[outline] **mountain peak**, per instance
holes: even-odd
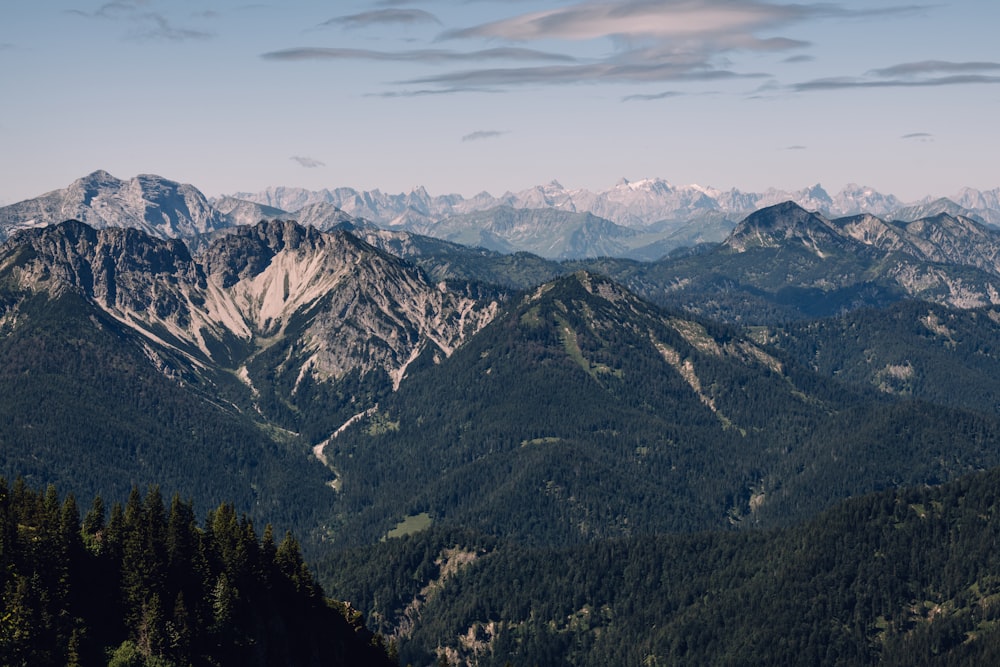
[[[830,196],[824,188],[818,183],[804,190],[805,193],[812,197],[819,199],[829,200]]]
[[[98,169],[78,180],[81,181],[98,181],[100,182],[115,181],[119,180],[105,170],[101,169]]]
[[[818,253],[822,253],[820,246],[834,236],[841,237],[831,226],[830,222],[817,213],[811,212],[792,201],[786,201],[757,211],[746,217],[734,230],[725,242],[728,247],[739,252],[756,247],[778,247],[792,240],[801,241]]]

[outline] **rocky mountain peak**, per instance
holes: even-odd
[[[72,290],[145,338],[147,349],[168,349],[189,359],[193,369],[220,363],[234,370],[273,348],[281,350],[264,372],[286,375],[293,386],[308,378],[324,381],[356,371],[363,375],[382,370],[398,385],[411,362],[423,354],[445,356],[497,314],[497,302],[482,302],[429,283],[419,270],[343,231],[328,233],[287,220],[273,220],[242,228],[216,240],[196,261],[180,240],[158,238],[133,228],[96,229],[78,221],[23,231],[0,247],[0,276],[28,291],[58,294]],[[252,383],[253,371],[240,371]]]
[[[820,252],[820,246],[833,237],[839,236],[831,227],[831,223],[819,214],[808,211],[792,201],[787,201],[757,211],[746,217],[734,230],[724,244],[730,248],[741,252],[754,247],[775,247],[792,240],[801,241]]]
[[[159,319],[179,319],[186,323],[190,314],[186,300],[177,294],[177,286],[181,284],[203,289],[206,285],[204,274],[192,258],[184,243],[175,239],[159,239],[131,228],[107,228],[98,230],[78,221],[72,220],[50,227],[22,232],[3,246],[2,255],[13,260],[0,263],[0,271],[10,268],[21,287],[34,291],[44,290],[56,294],[69,290],[76,290],[102,307],[124,317],[134,312]]]
[[[115,178],[105,171],[96,171],[70,184],[66,189],[53,191],[35,199],[0,208],[0,238],[17,229],[57,224],[68,219],[76,219],[95,228],[118,227],[129,227],[143,230],[160,238],[193,238],[230,226],[227,217],[210,205],[202,193],[192,186],[175,182],[155,175],[143,174],[126,181]]]
[[[76,189],[93,194],[105,189],[122,187],[123,181],[114,177],[108,172],[104,170],[97,170],[73,182],[69,187],[71,189]]]

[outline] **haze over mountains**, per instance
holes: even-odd
[[[788,200],[829,217],[869,214],[888,220],[911,221],[944,212],[995,225],[1000,223],[1000,188],[988,191],[964,189],[950,199],[926,199],[908,203],[866,187],[849,185],[832,197],[819,185],[793,192],[770,190],[760,194],[695,186],[675,186],[661,179],[622,182],[600,193],[565,188],[556,182],[497,197],[485,193],[466,199],[459,195],[432,196],[423,188],[396,195],[343,188],[314,191],[277,186],[258,193],[241,193],[210,200],[194,187],[147,174],[122,181],[100,170],[71,183],[67,188],[0,208],[0,238],[5,238],[15,229],[77,219],[96,227],[121,226],[140,228],[162,238],[185,238],[196,247],[228,227],[281,217],[326,230],[342,224],[370,224],[391,230],[411,232],[506,253],[524,251],[554,260],[604,256],[654,260],[681,246],[722,241],[741,219],[755,210]]]
[[[296,188],[274,187],[258,193],[240,192],[233,197],[292,211],[319,200],[332,203],[352,215],[394,227],[408,227],[418,223],[420,216],[437,219],[500,207],[536,209],[550,208],[568,212],[587,212],[626,227],[640,228],[664,221],[679,222],[695,219],[712,212],[722,213],[738,219],[755,210],[785,201],[793,201],[805,208],[834,216],[868,213],[882,217],[894,217],[899,210],[922,209],[921,217],[948,203],[930,196],[916,202],[904,203],[891,194],[883,194],[869,187],[850,184],[832,196],[819,185],[796,191],[770,189],[762,193],[745,193],[735,189],[724,190],[696,185],[676,186],[662,179],[623,180],[610,188],[596,193],[582,189],[567,189],[556,181],[515,193],[509,192],[497,197],[484,192],[469,199],[456,195],[432,196],[422,187],[405,194],[391,195],[377,191],[357,191],[351,188],[311,191]],[[1000,188],[984,192],[966,187],[948,200],[967,212],[982,216],[986,222],[1000,222]]]

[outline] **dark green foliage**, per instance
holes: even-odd
[[[332,493],[325,485],[330,476],[308,453],[308,446],[290,438],[275,437],[226,400],[232,395],[197,378],[171,378],[157,370],[142,353],[143,347],[134,334],[70,290],[52,299],[39,295],[26,297],[19,306],[18,325],[0,339],[0,468],[0,474],[24,477],[30,483],[54,483],[82,497],[125,498],[132,486],[161,483],[199,501],[198,512],[229,498],[249,509],[253,515],[304,531],[323,522]]]
[[[267,527],[264,540],[259,539],[250,520],[225,504],[210,512],[203,528],[196,525],[191,504],[174,497],[168,512],[158,489],[152,487],[143,497],[134,489],[123,511],[116,505],[109,525],[93,513],[82,526],[73,496],[60,500],[53,486],[44,493],[33,492],[19,479],[12,488],[0,477],[0,665],[105,665],[175,666],[188,665],[390,665],[380,639],[367,631],[351,608],[323,599],[323,591],[303,562],[297,541],[289,534],[275,550]]]
[[[936,483],[1000,463],[1000,424],[996,417],[886,397],[849,388],[767,354],[731,329],[659,311],[597,277],[581,274],[561,279],[521,301],[441,364],[413,372],[399,390],[380,401],[378,410],[331,442],[324,452],[343,479],[338,501],[343,523],[335,535],[344,545],[376,541],[407,516],[427,512],[438,525],[459,527],[534,544],[557,544],[658,531],[779,525],[809,517],[845,497],[902,484]]]
[[[994,309],[957,310],[919,301],[905,301],[884,310],[862,309],[840,317],[763,329],[755,335],[817,372],[853,384],[876,388],[885,393],[913,397],[943,405],[967,408],[997,414],[1000,409],[1000,317]]]
[[[850,500],[802,525],[774,531],[651,536],[601,541],[574,547],[531,549],[509,543],[498,545],[470,536],[435,533],[395,540],[342,557],[340,562],[356,564],[339,571],[339,589],[372,608],[370,620],[387,633],[399,624],[402,609],[425,584],[441,577],[434,563],[456,547],[478,556],[423,601],[415,628],[398,637],[401,660],[422,664],[433,662],[435,647],[450,646],[480,665],[529,664],[625,665],[648,664],[705,665],[767,664],[854,665],[994,665],[1000,642],[1000,468],[938,487],[897,490]],[[478,653],[459,642],[472,628],[482,642]]]
[[[862,247],[822,258],[806,246],[789,245],[776,248],[755,248],[736,253],[722,246],[687,256],[665,258],[649,264],[610,259],[597,266],[582,261],[575,266],[603,272],[644,298],[661,305],[683,309],[707,318],[743,324],[763,324],[834,315],[866,306],[882,307],[908,297],[891,276],[882,276],[876,266],[878,256]]]

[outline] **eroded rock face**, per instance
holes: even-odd
[[[153,175],[140,175],[128,180],[120,180],[103,171],[97,171],[70,184],[67,188],[50,192],[37,198],[0,208],[0,238],[5,238],[18,229],[57,224],[68,219],[77,219],[97,229],[112,227],[137,228],[160,238],[193,238],[226,228],[232,224],[228,217],[212,206],[197,188]]]
[[[322,379],[337,378],[356,370],[366,373],[382,369],[398,382],[408,365],[423,351],[446,355],[496,315],[497,303],[483,303],[430,284],[417,269],[343,232],[325,233],[287,221],[272,221],[240,229],[215,241],[197,261],[181,241],[158,239],[136,229],[109,228],[97,230],[76,220],[47,228],[23,231],[0,250],[0,270],[25,290],[56,292],[76,289],[114,317],[161,344],[173,345],[205,362],[220,362],[220,352],[230,341],[241,341],[244,360],[260,350],[281,342],[288,347],[283,370]],[[223,355],[231,364],[235,357],[231,348]]]

